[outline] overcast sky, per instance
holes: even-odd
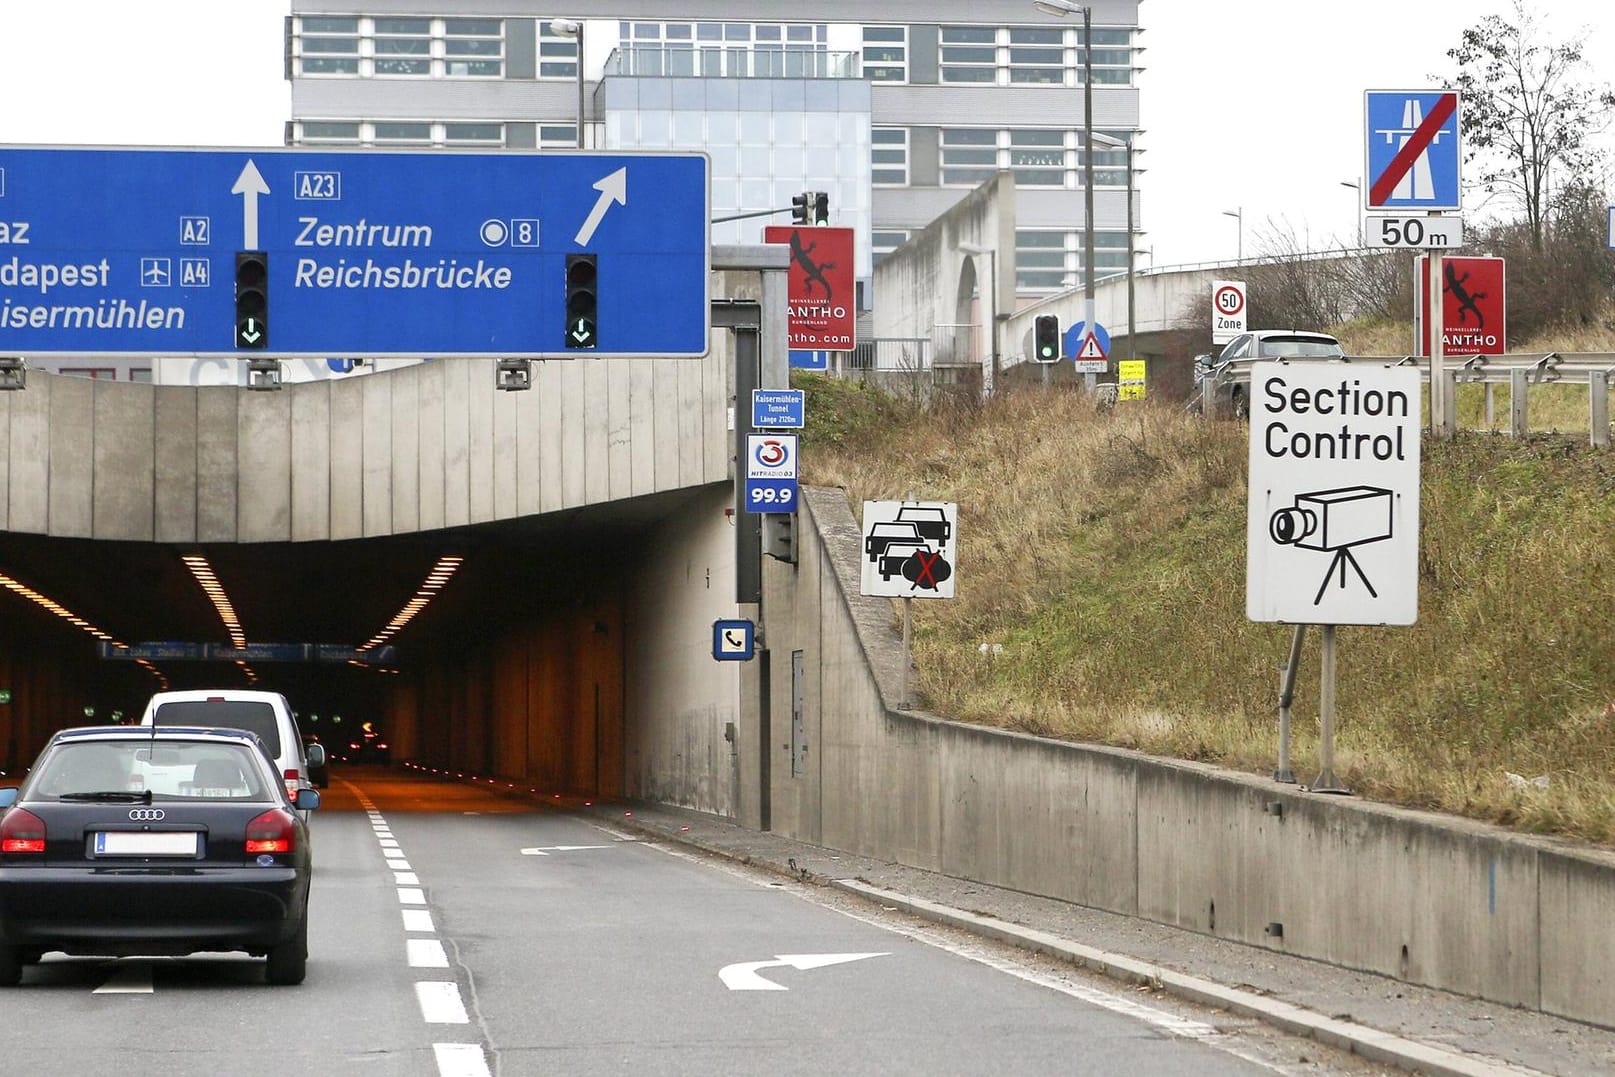
[[[1158,265],[1233,258],[1240,245],[1240,222],[1223,211],[1243,213],[1244,254],[1259,254],[1276,233],[1293,234],[1305,245],[1323,246],[1357,232],[1357,193],[1340,184],[1360,181],[1364,151],[1363,93],[1370,89],[1427,89],[1455,70],[1445,51],[1456,46],[1463,29],[1494,13],[1512,18],[1512,0],[1471,0],[1464,4],[1419,0],[1357,0],[1333,5],[1302,0],[1143,0],[1142,151],[1142,244]],[[0,143],[195,146],[279,146],[290,111],[289,85],[283,78],[282,22],[291,5],[285,0],[11,0],[0,43]],[[1549,43],[1581,38],[1590,57],[1615,57],[1615,3],[1610,0],[1526,0],[1537,29]],[[1601,78],[1615,82],[1615,65],[1604,63]]]

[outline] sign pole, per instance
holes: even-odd
[[[1429,273],[1427,310],[1430,363],[1429,368],[1429,394],[1431,429],[1435,436],[1444,437],[1451,433],[1454,425],[1449,414],[1452,402],[1447,399],[1444,366],[1444,318],[1442,274],[1444,270],[1444,256],[1436,250],[1427,259]]]
[[[1336,648],[1336,625],[1326,624],[1322,626],[1322,650],[1320,686],[1320,743],[1319,748],[1320,774],[1311,787],[1311,792],[1349,794],[1350,790],[1342,787],[1334,773],[1334,761],[1333,740],[1335,720]]]
[[[1279,710],[1280,721],[1279,758],[1273,779],[1278,782],[1295,784],[1296,780],[1291,763],[1291,709],[1294,687],[1305,628],[1304,623],[1295,626],[1288,661],[1282,671]]]
[[[907,710],[912,706],[910,691],[912,624],[912,610],[913,598],[903,597],[902,653],[902,668],[901,697],[898,709]]]

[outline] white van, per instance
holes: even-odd
[[[202,689],[158,692],[151,697],[141,717],[141,725],[241,728],[257,734],[266,747],[284,781],[288,797],[295,802],[299,789],[313,788],[309,769],[325,765],[324,747],[316,743],[305,747],[288,701],[281,693],[244,689]]]

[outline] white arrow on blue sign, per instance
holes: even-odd
[[[214,150],[0,147],[0,217],[13,235],[0,262],[0,355],[286,356],[541,356],[559,351],[567,321],[565,255],[585,253],[598,257],[596,356],[701,356],[709,349],[709,166],[705,154],[331,150]],[[266,349],[235,350],[235,254],[243,250],[267,252]]]

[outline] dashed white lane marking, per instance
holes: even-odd
[[[394,880],[396,885],[419,885],[419,879],[416,873],[411,871],[407,872],[400,871],[394,873],[395,877]]]
[[[404,928],[407,932],[428,933],[435,933],[435,928],[430,911],[426,909],[402,909],[402,915]]]
[[[442,943],[434,938],[412,938],[406,940],[407,961],[411,968],[448,968],[449,964]]]
[[[489,1073],[481,1045],[475,1044],[451,1044],[439,1043],[433,1045],[441,1077],[488,1077]]]
[[[426,900],[422,889],[418,887],[398,887],[397,892],[400,904],[421,905],[426,904]]]
[[[428,1024],[467,1024],[469,1020],[460,996],[458,984],[454,982],[430,981],[421,981],[414,984],[423,1018]]]
[[[394,858],[390,858],[385,862],[389,868],[395,870],[411,870],[411,866],[406,859]]]

